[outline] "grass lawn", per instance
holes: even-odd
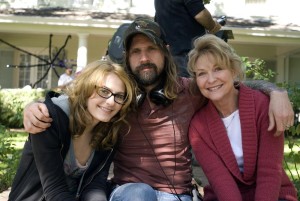
[[[28,134],[24,132],[20,131],[13,130],[11,131],[15,133],[15,135],[11,137],[10,138],[14,145],[14,148],[20,151],[21,151],[28,136]],[[286,139],[285,143],[284,152],[285,157],[287,158],[291,151],[288,146],[288,142]],[[295,152],[300,152],[300,137],[298,140],[297,138],[295,142],[298,146],[294,146],[292,150]],[[294,169],[294,165],[291,160],[287,160],[289,166],[292,170],[294,175],[294,173],[297,171]],[[300,169],[300,163],[297,163],[298,167],[299,171]]]
[[[288,141],[286,140],[285,142],[284,153],[287,163],[287,164],[290,169],[292,174],[297,177],[297,174],[299,174],[300,168],[300,162],[295,164],[288,156],[289,155],[291,151],[288,146]],[[12,140],[15,147],[18,151],[21,151],[28,136],[28,134],[23,132],[18,132],[17,131],[16,136],[11,137],[11,141]],[[300,137],[298,140],[297,138],[295,142],[298,146],[294,146],[292,150],[296,153],[296,152],[300,152]],[[287,173],[290,177],[291,175],[289,171],[288,170]],[[298,173],[297,171],[296,167],[297,169],[298,167]]]
[[[0,157],[1,164],[0,162],[0,193],[11,185],[10,181],[13,177],[17,168],[22,149],[26,140],[28,136],[28,134],[24,132],[18,131],[12,131],[13,135],[6,138],[9,142],[10,141],[15,150],[14,154],[18,156],[19,157],[10,157],[15,160],[12,164],[12,160],[7,160],[11,162],[8,164],[4,162],[3,164]],[[300,180],[299,179],[300,161],[299,161],[295,164],[289,155],[290,155],[291,151],[289,147],[288,146],[288,142],[286,139],[285,143],[284,154],[286,159],[286,163],[284,163],[288,166],[289,170],[285,167],[287,174],[292,178]],[[293,146],[293,151],[294,153],[298,153],[298,157],[300,157],[299,155],[300,151],[300,139],[298,139],[294,142],[299,146]],[[5,177],[2,176],[5,172],[5,168],[9,167],[12,166],[11,170],[9,170],[9,175]],[[2,182],[4,177],[6,181]],[[0,149],[2,149],[1,146]],[[1,132],[0,135],[2,134]],[[9,185],[7,186],[4,185]]]
[[[13,180],[16,171],[24,144],[27,138],[28,134],[23,132],[9,132],[1,127],[0,132],[0,192],[1,192],[5,190],[10,186],[11,186],[12,178]]]

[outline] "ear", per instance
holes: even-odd
[[[230,71],[232,75],[233,79],[234,80],[238,79],[238,76],[235,70],[233,69],[230,70]]]
[[[233,70],[235,69],[231,69],[230,71],[232,75],[232,81],[234,85],[235,83],[235,82],[239,81],[239,79],[235,71]]]

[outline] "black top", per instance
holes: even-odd
[[[170,46],[172,55],[187,54],[192,48],[192,43],[194,39],[205,34],[205,28],[194,19],[194,15],[195,16],[205,8],[202,0],[155,0],[155,8],[156,12],[155,15],[155,20],[161,27],[165,33],[166,37],[166,41]]]
[[[63,110],[53,103],[50,96],[54,94],[50,92],[47,96],[45,103],[53,120],[50,127],[45,131],[38,134],[30,134],[27,141],[25,143],[19,167],[15,176],[9,197],[9,201],[35,201],[39,200],[68,201],[82,200],[87,201],[93,201],[97,200],[97,195],[103,193],[98,191],[101,190],[107,191],[106,183],[110,165],[114,154],[114,149],[96,151],[90,165],[83,176],[81,177],[82,181],[78,181],[77,193],[78,199],[76,199],[74,194],[70,193],[65,179],[65,175],[63,166],[63,162],[70,145],[71,136],[69,132],[69,118],[63,111]]]

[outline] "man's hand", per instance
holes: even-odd
[[[269,117],[270,123],[268,129],[270,131],[276,126],[276,131],[275,136],[279,136],[284,130],[289,128],[290,127],[294,124],[294,113],[291,102],[290,101],[286,91],[276,91],[276,90],[271,92],[270,96]]]
[[[49,127],[50,127],[52,120],[49,116],[48,110],[45,104],[43,103],[29,103],[24,109],[23,120],[23,124],[26,132],[28,132],[34,134],[41,132],[45,130]]]
[[[205,27],[205,28],[210,34],[214,34],[220,30],[221,29],[221,25],[218,22],[214,21],[214,20],[209,11],[205,8],[197,14],[194,18],[198,23]]]

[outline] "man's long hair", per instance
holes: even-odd
[[[158,45],[158,46],[162,52],[163,52],[165,61],[164,62],[164,68],[162,72],[163,77],[161,78],[164,79],[164,94],[168,99],[173,100],[177,97],[179,85],[178,80],[177,71],[177,67],[169,50],[166,45]],[[129,60],[129,51],[131,44],[133,36],[128,43],[128,46],[125,52],[125,69],[132,78],[134,78],[133,73],[130,67]]]

